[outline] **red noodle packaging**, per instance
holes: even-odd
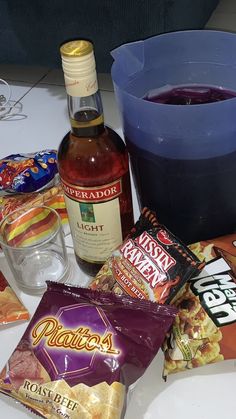
[[[91,283],[90,288],[95,289],[109,290],[119,294],[127,294],[142,299],[150,299],[162,304],[171,302],[171,301],[178,291],[186,282],[190,278],[199,274],[204,265],[185,245],[164,226],[157,221],[155,214],[148,209],[144,208],[140,217],[130,234],[120,247],[113,252]]]
[[[119,294],[128,294],[143,299],[151,299],[163,304],[170,303],[179,310],[171,329],[168,333],[163,346],[165,358],[163,377],[171,373],[182,371],[228,359],[236,359],[236,345],[233,337],[236,332],[236,234],[218,238],[193,244],[188,248],[163,226],[159,224],[154,214],[145,208],[138,222],[128,238],[124,242],[112,255],[89,285],[94,289],[109,290]]]

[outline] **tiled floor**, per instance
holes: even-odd
[[[234,0],[220,0],[220,1],[214,12],[212,14],[206,26],[207,29],[212,29],[236,32],[236,1]]]
[[[0,65],[0,77],[8,82],[11,90],[11,98],[12,102],[19,102],[23,105],[22,114],[26,116],[21,121],[20,128],[18,124],[14,124],[14,118],[7,120],[2,120],[1,133],[4,135],[5,130],[9,138],[14,138],[20,129],[21,133],[21,142],[17,144],[17,148],[15,152],[23,151],[29,148],[29,142],[32,142],[32,149],[34,149],[33,142],[36,144],[40,141],[43,148],[48,144],[48,136],[50,136],[50,143],[52,147],[57,147],[59,139],[69,130],[69,122],[67,113],[66,94],[64,83],[63,75],[61,70],[50,70],[46,68],[36,68],[32,67]],[[105,123],[118,130],[120,126],[120,121],[119,114],[115,100],[113,90],[111,79],[109,75],[101,74],[99,77],[99,82],[103,103],[105,119]],[[4,147],[5,152],[12,152],[10,140]],[[29,125],[33,134],[29,136]],[[1,93],[1,83],[0,85],[0,94]]]
[[[12,153],[34,151],[45,148],[57,147],[63,136],[69,129],[69,122],[67,113],[66,96],[62,71],[39,67],[38,68],[17,66],[0,65],[0,78],[7,80],[11,88],[11,101],[23,104],[19,115],[7,120],[0,120],[0,135],[1,141],[0,158]],[[216,366],[215,371],[221,373],[214,376],[214,381],[210,375],[202,379],[201,374],[186,376],[179,387],[178,380],[169,379],[169,385],[157,379],[161,376],[163,360],[160,356],[146,372],[143,378],[138,384],[127,410],[126,418],[153,419],[157,417],[164,418],[172,416],[165,413],[167,409],[168,400],[172,399],[176,418],[189,416],[188,410],[182,402],[184,393],[185,400],[191,400],[192,394],[197,394],[201,404],[192,405],[192,418],[211,417],[213,402],[219,417],[223,417],[225,411],[231,400],[230,391],[235,388],[235,366],[229,363],[223,366]],[[216,29],[236,32],[236,0],[221,0],[219,4],[206,25],[206,29]],[[120,120],[110,76],[102,74],[99,77],[99,85],[103,99],[105,122],[120,132]],[[16,329],[8,328],[2,338],[6,344],[0,348],[1,368],[11,353],[24,330],[25,325],[21,325]],[[25,419],[33,417],[23,409],[17,409],[8,399],[6,403],[0,400],[1,417]],[[38,302],[36,297],[29,297],[21,293],[21,297],[29,311],[33,313]],[[215,398],[216,390],[221,389],[222,381],[225,373],[227,373],[227,384],[221,391],[225,390],[225,395]],[[0,269],[11,279],[11,274],[4,258],[0,256]],[[135,218],[138,218],[138,207],[134,187],[132,182],[135,213]],[[87,279],[79,275],[75,269],[72,276],[79,278],[84,287]],[[209,392],[209,388],[213,388],[211,395]],[[225,404],[220,401],[225,397]],[[74,255],[70,252],[69,257]],[[14,289],[14,280],[12,284]]]

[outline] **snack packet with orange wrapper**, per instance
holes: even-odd
[[[34,315],[23,336],[8,362],[8,368],[4,369],[0,375],[0,392],[14,398],[34,412],[46,418],[89,419],[119,419],[124,417],[128,387],[140,378],[158,351],[172,323],[177,311],[174,307],[154,303],[150,301],[135,299],[125,295],[120,295],[49,282],[48,286]]]
[[[47,206],[52,208],[56,210],[60,216],[63,228],[65,235],[69,233],[70,230],[69,227],[67,211],[65,205],[64,194],[60,183],[55,186],[43,190],[43,191],[34,193],[10,195],[0,196],[0,223],[3,218],[12,212],[17,209],[24,209],[26,210],[38,206]]]
[[[199,276],[191,279],[181,290],[174,299],[173,304],[179,311],[174,323],[172,330],[167,336],[163,348],[165,356],[164,369],[163,376],[170,374],[229,359],[236,359],[236,346],[234,338],[236,331],[236,234],[233,234],[206,241],[202,241],[189,246],[192,251],[202,260],[206,260],[206,265]]]
[[[159,223],[154,213],[147,208],[144,208],[138,221],[135,225],[130,234],[124,241],[120,247],[113,252],[96,276],[91,282],[89,286],[93,289],[99,289],[112,291],[119,294],[126,294],[143,299],[149,299],[162,304],[171,302],[176,293],[186,282],[190,277],[195,276],[200,272],[204,265],[185,245],[164,226]]]
[[[0,325],[16,322],[22,320],[28,320],[30,316],[28,311],[22,303],[18,298],[13,290],[8,283],[2,272],[0,270]]]

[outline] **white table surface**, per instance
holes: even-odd
[[[163,355],[160,351],[143,376],[137,384],[130,397],[125,419],[221,419],[225,417],[230,419],[235,417],[236,403],[235,399],[236,377],[236,364],[234,360],[206,366],[190,371],[173,375],[169,377],[166,383],[162,380]],[[12,100],[20,100],[23,106],[22,111],[27,117],[23,119],[16,120],[0,121],[0,159],[11,153],[37,151],[46,148],[57,148],[63,136],[69,129],[69,122],[67,114],[65,90],[63,84],[63,79],[60,71],[41,68],[25,68],[0,65],[0,77],[8,80],[12,90]],[[4,327],[0,327],[0,370],[4,366],[26,329],[28,322]],[[110,81],[102,75],[100,81],[106,123],[120,132],[120,119]],[[33,418],[35,416],[13,400],[0,394],[0,418],[17,419]],[[31,296],[20,291],[17,287],[3,255],[0,253],[0,268],[17,294],[21,299],[32,316],[40,300],[40,297]],[[70,282],[84,286],[88,283],[88,277],[81,272],[75,261],[72,248],[68,247],[71,269]],[[135,192],[133,187],[133,195],[135,220],[139,214]],[[66,244],[71,245],[70,237]]]

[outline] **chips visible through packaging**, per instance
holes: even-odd
[[[205,267],[199,276],[190,280],[181,290],[173,301],[173,305],[179,310],[174,323],[172,330],[167,336],[163,348],[165,356],[164,369],[164,376],[173,373],[229,359],[236,359],[236,342],[234,338],[236,335],[236,234],[232,234],[207,241],[198,242],[189,246],[192,251],[201,259],[207,262]]]
[[[142,375],[162,345],[165,336],[172,324],[177,311],[174,307],[154,303],[150,301],[136,299],[84,288],[79,288],[57,283],[48,283],[48,287],[21,340],[0,375],[0,392],[14,398],[39,415],[46,418],[89,419],[119,419],[124,416],[128,387]]]
[[[35,153],[21,154],[12,154],[0,160],[0,192],[4,194],[10,193],[28,193],[38,191],[46,187],[51,186],[56,183],[56,175],[58,174],[57,163],[57,159],[56,161],[57,154],[56,150],[44,150]]]
[[[141,299],[149,299],[157,302],[161,304],[170,303],[177,292],[189,278],[196,275],[200,272],[204,265],[181,241],[157,221],[155,214],[148,209],[144,208],[140,217],[134,228],[119,248],[115,250],[89,285],[93,289],[99,289],[112,291],[118,294],[128,294],[133,297],[137,297]]]
[[[22,320],[29,320],[29,313],[22,303],[18,298],[13,290],[8,283],[2,272],[0,270],[0,325],[11,323]]]

